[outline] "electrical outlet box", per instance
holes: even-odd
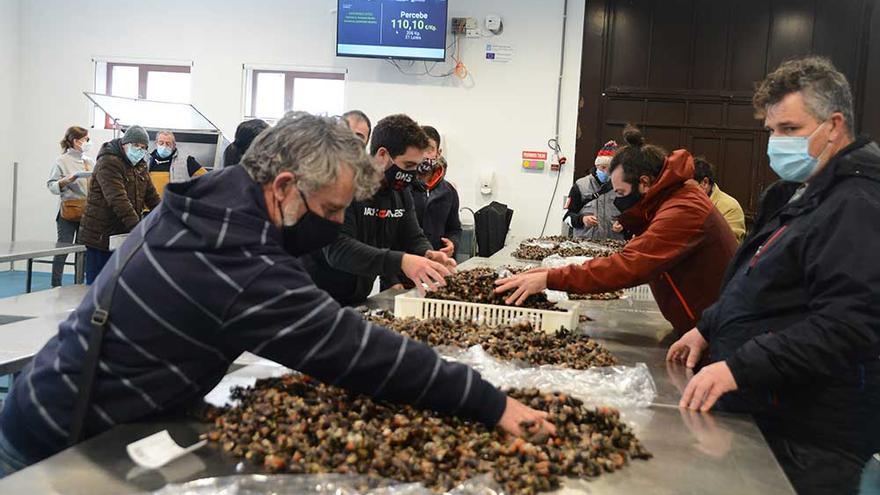
[[[467,30],[467,18],[461,17],[453,17],[451,20],[450,27],[451,33],[456,34],[465,34]]]
[[[466,31],[466,37],[469,38],[477,38],[481,37],[481,35],[480,30],[475,28],[475,29],[468,28]]]
[[[453,34],[469,34],[471,30],[478,31],[479,27],[477,19],[473,17],[453,17],[450,24],[451,28],[450,29]]]
[[[486,27],[489,31],[500,31],[502,24],[502,19],[500,15],[491,14],[486,17],[485,21]]]

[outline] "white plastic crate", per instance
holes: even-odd
[[[492,326],[501,326],[530,321],[536,331],[555,332],[563,327],[572,330],[577,328],[579,321],[579,305],[564,301],[560,306],[567,307],[569,311],[542,310],[518,307],[432,299],[419,297],[417,292],[413,291],[395,297],[394,313],[397,318],[412,317],[419,319],[440,318],[480,322]]]
[[[654,297],[649,286],[646,284],[624,290],[624,294],[633,300],[638,301],[654,301]]]

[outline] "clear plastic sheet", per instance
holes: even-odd
[[[151,495],[327,495],[436,495],[436,493],[417,483],[398,483],[388,480],[379,480],[363,476],[332,474],[320,475],[236,475],[220,477],[206,478],[179,484],[169,484]],[[450,491],[447,495],[501,495],[503,490],[486,474],[470,480]]]
[[[545,268],[559,268],[571,265],[580,265],[593,258],[590,257],[583,256],[567,257],[563,257],[558,254],[555,254],[543,259],[540,265]]]
[[[485,352],[481,346],[477,345],[465,350],[453,347],[445,347],[438,349],[444,357],[469,365],[481,373],[482,377],[499,388],[537,388],[542,390],[568,393],[591,406],[610,406],[618,408],[648,408],[656,397],[656,386],[646,364],[638,363],[634,366],[599,367],[586,370],[577,370],[547,365],[536,367],[529,367],[523,363],[517,363],[498,360]]]
[[[548,241],[524,241],[521,246],[534,246],[546,249],[554,249],[558,246],[556,242]]]

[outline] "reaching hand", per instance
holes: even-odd
[[[454,269],[457,265],[454,259],[451,258],[441,251],[426,251],[425,257],[432,261],[442,264],[450,269]]]
[[[669,348],[667,355],[667,360],[682,364],[692,369],[697,365],[704,351],[708,348],[708,344],[696,327],[684,334],[684,335]]]
[[[424,294],[425,290],[424,286],[427,286],[428,290],[435,290],[440,287],[445,285],[445,277],[452,274],[447,267],[440,263],[431,260],[427,258],[408,254],[404,254],[402,262],[401,269],[408,278],[414,282],[420,294]]]
[[[728,392],[737,390],[738,386],[726,362],[721,361],[705,367],[691,379],[679,403],[679,407],[706,412],[710,410],[721,396]]]
[[[506,407],[498,425],[502,429],[516,436],[524,436],[542,431],[555,436],[556,432],[555,426],[547,420],[548,413],[532,409],[513,398],[507,397]],[[538,431],[523,431],[521,423],[534,423],[534,429]]]
[[[452,258],[454,254],[455,248],[455,244],[449,239],[444,237],[440,239],[443,243],[443,247],[439,251],[446,255],[448,257]]]
[[[599,225],[599,221],[597,217],[594,215],[586,215],[582,218],[584,226],[587,227],[594,227]]]
[[[622,233],[624,229],[622,225],[617,221],[615,221],[612,226],[612,231],[616,233]]]
[[[501,294],[513,291],[511,295],[505,299],[505,303],[510,305],[514,304],[518,306],[522,305],[529,296],[539,293],[547,288],[548,270],[534,270],[496,281],[494,285],[498,286],[495,290],[495,294]]]

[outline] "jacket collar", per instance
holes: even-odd
[[[693,180],[694,172],[694,162],[692,156],[687,150],[681,149],[673,152],[666,160],[657,180],[650,188],[636,205],[620,215],[619,220],[629,230],[634,232],[640,231],[649,223],[663,202],[689,180]]]
[[[880,182],[880,147],[866,136],[862,136],[836,154],[819,174],[810,183],[803,195],[783,208],[778,215],[784,220],[801,215],[817,208],[834,187],[845,180],[856,177],[860,177]]]

